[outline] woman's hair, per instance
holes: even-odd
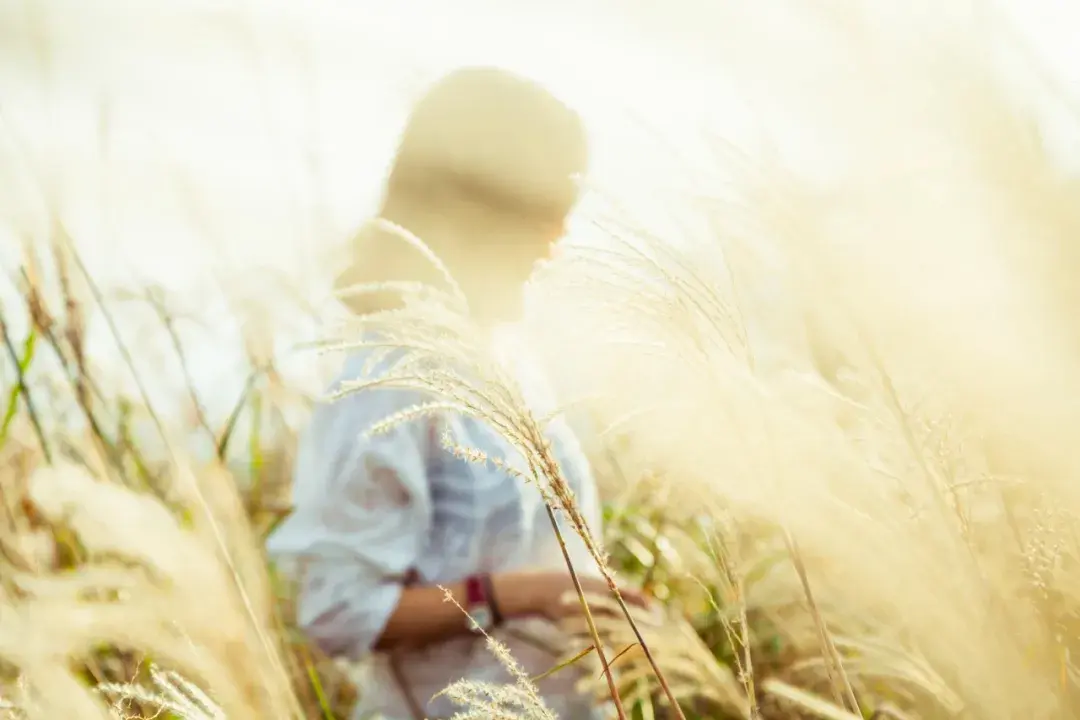
[[[402,136],[382,202],[381,214],[408,228],[413,216],[464,212],[475,219],[549,227],[562,222],[578,199],[577,177],[587,169],[587,144],[583,125],[578,115],[540,85],[498,68],[472,67],[456,70],[435,83],[413,109]]]
[[[456,274],[460,271],[513,281],[523,279],[537,258],[546,255],[578,198],[578,177],[587,170],[587,142],[583,123],[577,114],[537,83],[497,68],[472,67],[455,70],[435,83],[414,107],[402,135],[392,169],[385,186],[379,215],[419,236]],[[353,264],[336,280],[339,290],[360,283],[390,280],[433,280],[435,276],[416,250],[370,224],[361,231],[353,245]]]

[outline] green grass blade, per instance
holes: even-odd
[[[0,448],[4,445],[17,412],[19,396],[26,391],[24,379],[34,359],[37,335],[35,330],[31,328],[23,345],[22,353],[17,362],[17,380],[9,392],[2,424],[0,424]]]
[[[542,673],[529,679],[534,683],[538,682],[580,661],[589,655],[595,648],[591,645],[565,661]],[[625,647],[616,654],[609,662],[609,666],[613,667],[618,660],[639,644],[635,642]]]
[[[538,675],[530,678],[532,682],[536,683],[556,673],[569,666],[578,662],[590,654],[595,649],[592,644],[586,648],[565,661]]]
[[[309,679],[311,686],[315,693],[323,716],[323,720],[335,720],[335,716],[332,709],[314,662],[306,648],[302,648],[301,651],[303,664]]]

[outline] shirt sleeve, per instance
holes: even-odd
[[[297,586],[297,620],[301,630],[327,654],[357,659],[372,650],[400,599],[405,575],[414,567],[430,533],[430,500],[427,485],[425,432],[415,424],[398,426],[388,433],[369,438],[363,432],[374,422],[409,404],[403,401],[376,402],[387,394],[374,393],[372,398],[349,397],[318,409],[301,444],[294,487],[294,513],[271,538],[267,548],[275,559],[290,560]]]

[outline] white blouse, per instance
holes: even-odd
[[[459,678],[505,683],[510,678],[478,638],[467,635],[391,658],[370,652],[402,595],[404,576],[413,571],[424,585],[452,584],[474,573],[534,569],[564,570],[564,561],[537,489],[492,466],[460,460],[442,446],[435,422],[446,423],[459,445],[479,449],[520,469],[521,457],[496,433],[476,420],[457,416],[416,421],[371,438],[363,434],[372,424],[425,399],[411,391],[382,389],[366,391],[317,407],[300,444],[293,490],[293,511],[267,541],[271,557],[298,580],[298,621],[303,631],[327,653],[363,663],[357,717],[382,717],[388,720],[412,720],[417,704],[429,718],[449,717],[456,711],[447,698],[431,698]],[[595,484],[581,448],[564,422],[554,421],[548,428],[555,455],[594,534],[601,528]],[[529,674],[538,674],[554,666],[557,657],[526,637],[545,639],[541,646],[564,652],[569,648],[549,623],[533,619],[509,622],[495,632]],[[599,717],[591,702],[573,691],[574,674],[566,669],[539,684],[547,705],[563,719]],[[596,573],[595,565],[578,536],[563,522],[564,531],[576,569],[584,574]],[[361,374],[367,356],[363,351],[351,357],[332,389]]]

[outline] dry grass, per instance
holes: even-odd
[[[554,278],[566,307],[550,311],[548,346],[576,348],[573,371],[612,431],[626,439],[626,465],[650,467],[670,483],[666,512],[672,524],[731,515],[734,529],[709,531],[722,553],[734,536],[763,534],[787,560],[773,566],[768,606],[801,607],[796,623],[780,631],[804,656],[785,670],[805,686],[807,670],[838,718],[899,705],[922,717],[1060,717],[1075,713],[1073,564],[1080,549],[1072,538],[1076,505],[1073,445],[1075,359],[1061,286],[1047,286],[1046,266],[1020,261],[1024,254],[1063,261],[1074,234],[1072,183],[1040,143],[980,52],[997,37],[946,34],[916,50],[900,28],[868,25],[856,37],[835,26],[836,37],[872,43],[878,52],[858,71],[886,86],[895,106],[919,108],[919,126],[863,117],[846,104],[829,116],[854,136],[864,134],[883,147],[945,147],[932,170],[897,180],[888,152],[868,152],[854,162],[848,179],[824,196],[773,163],[737,175],[736,197],[704,198],[721,211],[707,238],[687,242],[679,249],[611,224],[627,238],[615,249],[577,251],[577,276]],[[707,587],[719,587],[753,619],[752,592],[717,563],[696,572]],[[801,694],[783,691],[765,675],[758,694],[798,705]],[[746,302],[761,282],[778,289],[769,307]],[[866,86],[836,82],[851,98],[869,101]],[[783,265],[771,263],[760,246],[779,250]],[[764,320],[770,344],[754,342]],[[935,97],[935,106],[918,106],[923,93]],[[603,272],[604,286],[589,283]]]
[[[706,226],[671,243],[644,230],[626,209],[596,220],[611,241],[603,249],[573,245],[536,283],[542,307],[529,324],[569,395],[604,433],[592,443],[604,465],[609,519],[605,537],[588,541],[605,573],[645,586],[665,607],[662,625],[595,619],[578,627],[568,657],[601,638],[614,671],[593,673],[599,695],[616,691],[627,711],[644,718],[669,714],[656,668],[688,717],[1049,719],[1080,714],[1078,488],[1077,337],[1073,323],[1077,189],[984,54],[1001,36],[941,26],[928,36],[836,3],[822,24],[850,71],[832,78],[826,103],[803,107],[784,80],[793,63],[734,63],[811,118],[826,117],[857,151],[825,191],[790,172],[775,158],[716,158],[731,182],[700,181]],[[126,395],[106,385],[84,345],[87,316],[110,312],[57,223],[55,236],[28,244],[17,307],[3,307],[5,409],[0,450],[3,511],[0,533],[0,713],[32,718],[150,716],[160,709],[184,718],[344,717],[349,698],[332,663],[318,660],[289,628],[289,602],[263,564],[259,540],[282,510],[292,437],[264,427],[285,392],[263,354],[252,355],[253,381],[227,418],[208,418],[191,387],[191,424],[157,416],[143,382]],[[414,414],[450,410],[484,417],[514,442],[553,510],[582,530],[542,435],[543,419],[529,414],[505,368],[487,354],[454,295],[406,287],[410,308],[365,322],[407,353],[388,382],[435,392],[443,401],[386,422],[407,422]],[[454,686],[465,717],[543,717],[525,677],[513,688]],[[152,296],[162,327],[171,328],[168,300]],[[357,340],[353,327],[330,342],[344,348]],[[239,453],[250,463],[242,470],[227,462]],[[200,457],[196,437],[214,450]],[[903,118],[880,108],[908,108]]]

